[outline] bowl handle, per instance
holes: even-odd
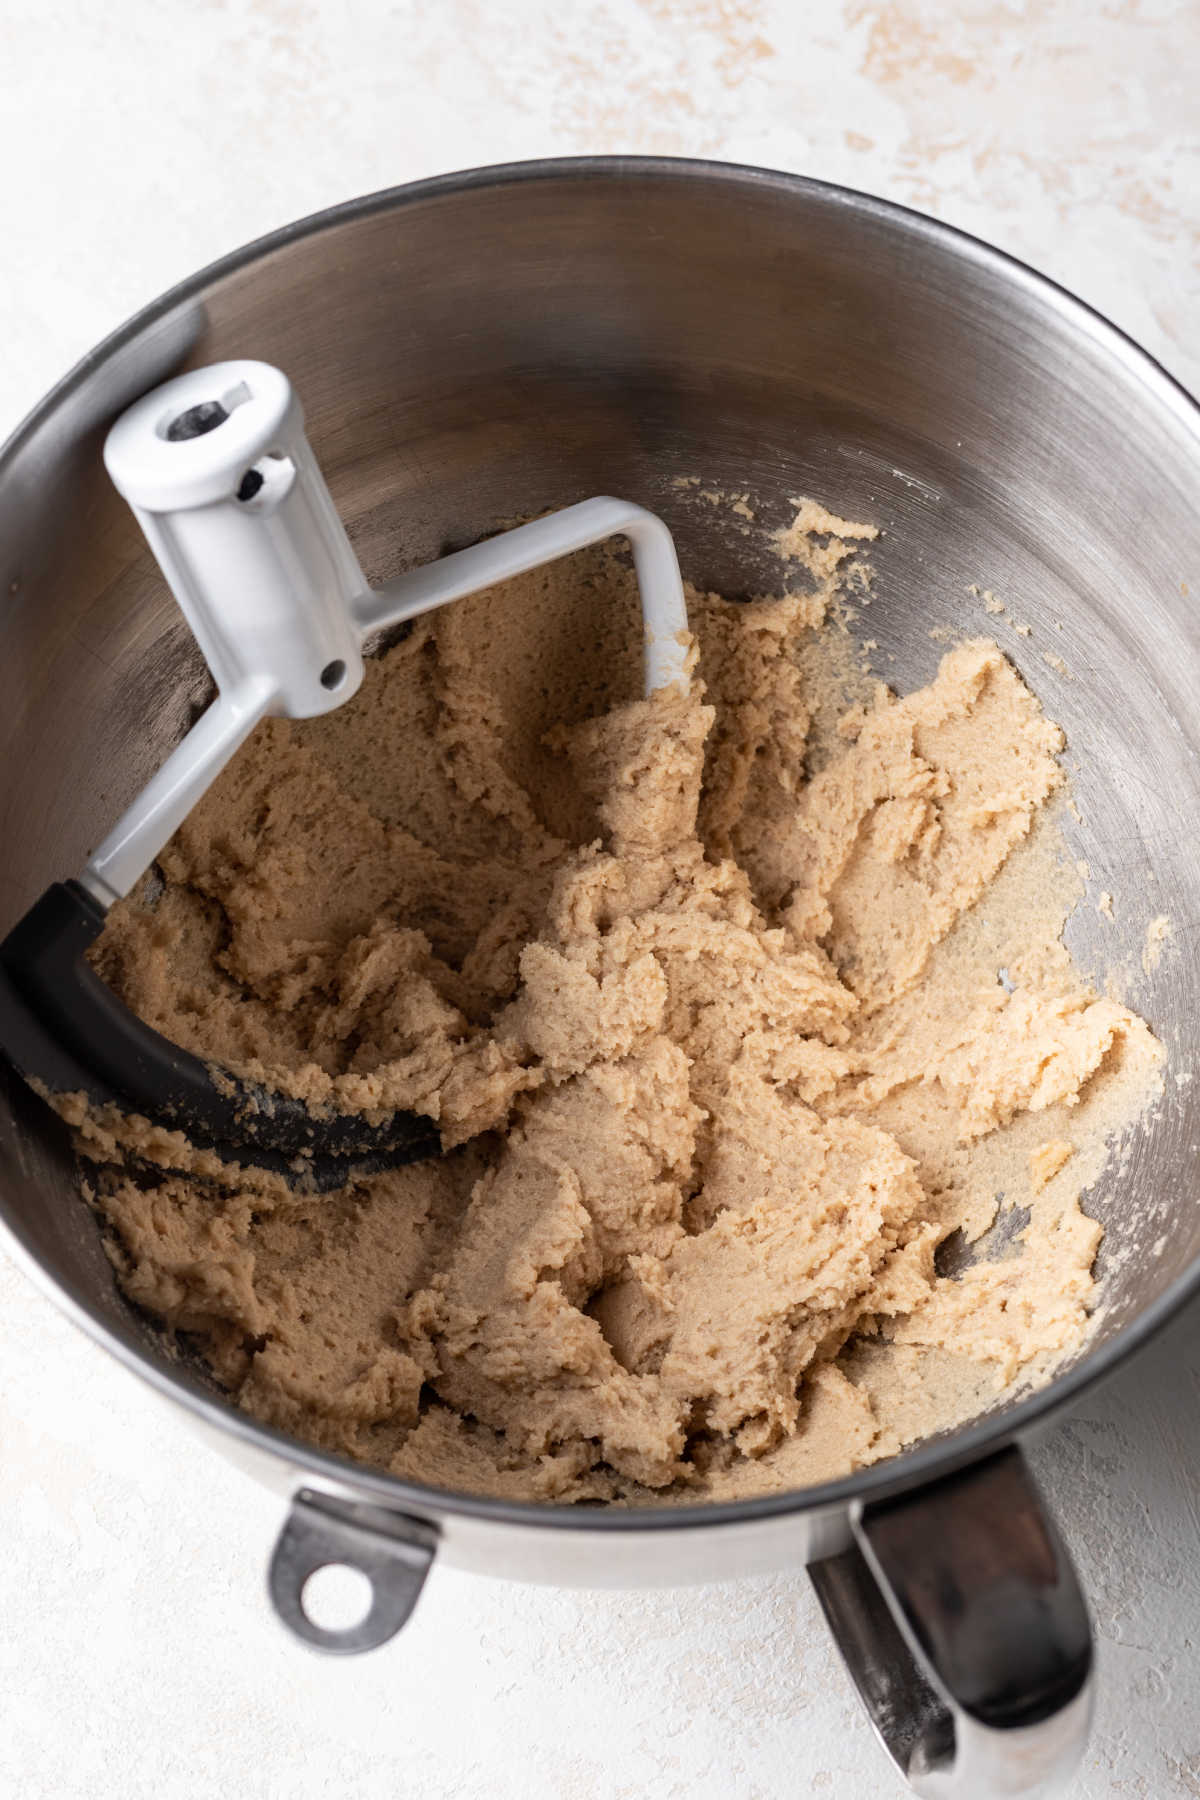
[[[820,1604],[878,1735],[913,1791],[929,1800],[975,1800],[1049,1794],[1063,1780],[1084,1748],[1091,1710],[1093,1648],[1087,1609],[1073,1566],[1019,1450],[1014,1445],[932,1484],[856,1509],[850,1548],[809,1566]]]
[[[283,1624],[306,1645],[329,1654],[356,1654],[376,1648],[391,1639],[410,1618],[437,1550],[438,1532],[428,1523],[378,1507],[302,1487],[292,1498],[290,1510],[271,1557],[267,1586],[272,1605]],[[367,1577],[371,1587],[371,1602],[365,1616],[356,1624],[338,1630],[321,1626],[305,1611],[304,1590],[309,1577],[329,1565],[346,1565]]]

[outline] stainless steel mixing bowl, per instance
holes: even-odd
[[[1187,585],[1200,583],[1200,415],[1160,368],[1095,314],[1028,270],[940,224],[874,200],[789,176],[701,163],[615,159],[533,164],[453,176],[366,199],[296,225],[235,254],[161,299],[88,357],[34,413],[0,458],[0,839],[5,845],[2,932],[50,880],[71,872],[182,731],[204,690],[204,670],[126,510],[106,482],[98,451],[107,423],[136,395],[187,364],[256,356],[285,368],[303,396],[312,441],[372,581],[513,517],[607,490],[647,504],[669,519],[691,575],[735,595],[775,580],[712,510],[689,505],[672,479],[702,471],[708,485],[755,493],[769,519],[800,494],[883,526],[871,627],[879,664],[901,688],[928,679],[940,653],[929,626],[989,627],[968,585],[994,587],[1034,633],[1004,643],[1069,736],[1082,854],[1128,934],[1083,908],[1072,925],[1075,952],[1102,973],[1118,943],[1129,967],[1127,993],[1166,1042],[1174,1070],[1190,1070],[1200,1022],[1200,975],[1187,930],[1199,914],[1200,638]],[[1089,1203],[1106,1226],[1104,1315],[1086,1350],[1045,1389],[886,1464],[817,1489],[736,1504],[648,1512],[542,1508],[425,1490],[325,1456],[237,1414],[197,1372],[166,1358],[152,1330],[118,1296],[61,1129],[12,1081],[0,1097],[0,1211],[12,1252],[80,1325],[291,1501],[270,1571],[275,1605],[298,1633],[329,1650],[369,1648],[403,1624],[434,1554],[478,1570],[537,1580],[621,1584],[711,1577],[805,1561],[877,1727],[909,1778],[926,1794],[1027,1793],[1070,1763],[1086,1725],[1091,1670],[1087,1616],[1068,1560],[1032,1488],[1016,1441],[1157,1329],[1200,1278],[1200,1213],[1192,1192],[1200,1085],[1175,1085]],[[303,1613],[303,1579],[327,1561],[354,1563],[371,1575],[375,1602],[361,1627],[324,1633]],[[1143,975],[1137,954],[1147,918],[1160,913],[1176,923],[1161,964]]]

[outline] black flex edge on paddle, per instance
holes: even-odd
[[[203,1062],[150,1028],[125,1006],[87,963],[85,953],[104,927],[105,909],[76,881],[52,884],[0,944],[0,1049],[23,1077],[53,1093],[84,1092],[93,1105],[108,1105],[158,1121],[234,1162],[272,1169],[301,1184],[323,1191],[358,1174],[439,1154],[440,1142],[435,1125],[419,1115],[398,1111],[377,1128],[350,1114],[315,1115],[297,1100],[222,1072],[219,1085]]]

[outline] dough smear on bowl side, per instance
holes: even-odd
[[[163,853],[156,877],[113,911],[97,954],[100,971],[145,1020],[187,1048],[307,1100],[350,1110],[416,1109],[438,1122],[443,1159],[382,1172],[320,1197],[232,1169],[137,1121],[73,1119],[119,1283],[254,1416],[319,1445],[437,1486],[548,1500],[688,1501],[782,1489],[845,1473],[974,1414],[1008,1384],[1042,1379],[1087,1333],[1099,1230],[1078,1204],[1113,1139],[1150,1101],[1162,1055],[1146,1024],[1076,971],[1059,938],[1074,893],[1052,820],[1063,737],[992,641],[954,646],[927,687],[900,698],[860,677],[834,613],[862,528],[806,502],[778,545],[807,575],[812,591],[737,604],[689,589],[698,670],[693,694],[638,699],[637,594],[619,557],[589,552],[432,615],[373,663],[354,703],[317,721],[264,723]]]

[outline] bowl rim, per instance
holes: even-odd
[[[600,1506],[512,1500],[435,1488],[318,1449],[181,1380],[144,1348],[123,1338],[51,1276],[0,1192],[0,1244],[59,1310],[128,1369],[214,1430],[281,1459],[315,1482],[420,1516],[446,1514],[500,1525],[615,1534],[747,1525],[787,1516],[842,1510],[939,1479],[1040,1425],[1148,1343],[1200,1288],[1200,1255],[1156,1298],[1105,1342],[994,1417],[975,1421],[830,1482],[737,1500],[666,1503],[651,1507]],[[380,190],[325,208],[257,237],[198,270],[142,308],[85,354],[26,415],[0,449],[0,486],[29,441],[51,422],[61,406],[127,344],[223,279],[309,237],[380,214],[481,189],[531,182],[674,180],[777,193],[871,219],[991,273],[1067,322],[1150,390],[1153,402],[1174,416],[1194,440],[1200,471],[1200,404],[1160,363],[1099,311],[1019,259],[968,232],[894,201],[808,176],[733,162],[685,157],[598,155],[524,160],[454,171]]]

